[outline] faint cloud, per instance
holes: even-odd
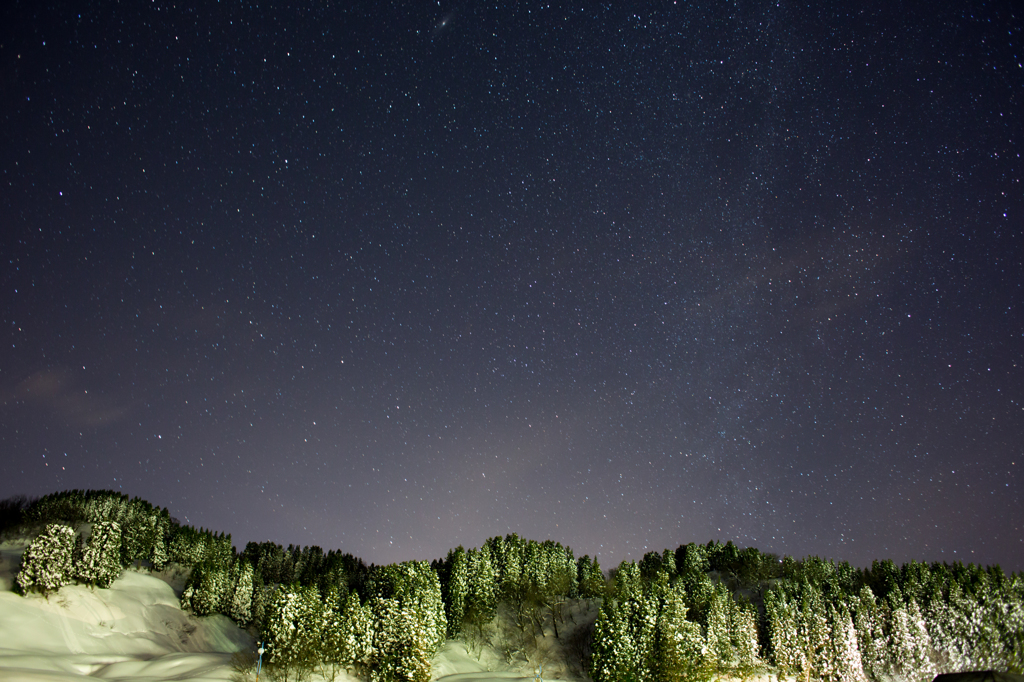
[[[72,373],[61,369],[47,369],[33,374],[23,380],[12,389],[3,390],[2,395],[3,405],[21,404],[41,410],[48,411],[66,420],[71,427],[92,427],[108,425],[118,421],[128,413],[127,408],[118,405],[107,396],[74,386],[75,378]]]

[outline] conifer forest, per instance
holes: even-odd
[[[31,537],[16,578],[16,591],[48,594],[71,582],[106,588],[127,568],[162,571],[175,566],[186,577],[180,599],[182,608],[198,617],[223,613],[263,644],[265,669],[279,680],[302,680],[314,673],[332,681],[342,672],[373,682],[429,682],[432,658],[449,639],[463,641],[470,652],[497,645],[508,663],[542,667],[546,654],[538,642],[549,635],[559,642],[572,676],[600,682],[698,682],[723,677],[742,679],[760,675],[845,682],[924,682],[939,673],[986,669],[1020,673],[1024,664],[1024,576],[989,565],[877,561],[865,568],[816,557],[781,557],[727,542],[687,543],[606,568],[556,542],[528,540],[514,534],[492,537],[476,548],[457,547],[437,559],[376,566],[337,550],[251,542],[238,552],[229,535],[178,523],[166,510],[117,492],[73,490],[29,501],[22,498],[0,502],[0,531]]]

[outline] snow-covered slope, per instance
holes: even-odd
[[[159,577],[127,571],[108,589],[93,589],[78,585],[68,585],[46,598],[35,594],[24,598],[12,592],[13,576],[26,543],[6,543],[0,549],[0,679],[30,681],[99,678],[109,680],[231,680],[231,657],[234,652],[253,649],[252,638],[224,616],[197,619],[180,610],[178,599],[171,585]]]
[[[59,680],[101,679],[128,682],[154,682],[168,680],[220,681],[252,679],[235,671],[231,657],[237,652],[251,653],[256,647],[251,637],[223,615],[196,618],[181,610],[178,598],[182,585],[180,576],[126,571],[107,590],[69,584],[47,598],[35,594],[23,597],[12,592],[14,576],[28,541],[0,543],[0,679],[4,682],[53,682]],[[470,654],[463,642],[448,642],[432,661],[433,678],[445,682],[508,682],[534,680],[542,665],[548,678],[574,678],[559,660],[562,656],[551,633],[532,641],[530,649],[540,663],[531,673],[532,664],[524,660],[509,666],[499,652],[510,649],[496,621],[488,626],[489,641]],[[334,682],[360,682],[342,672]]]

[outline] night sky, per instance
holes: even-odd
[[[1024,570],[1024,66],[1024,13],[1016,3],[576,2],[165,2],[21,2],[0,9],[0,498],[78,488],[119,490],[168,508],[180,521],[230,533],[239,549],[252,539],[339,548],[375,563],[434,558],[506,533],[558,541],[609,566],[652,550],[715,539],[798,557],[813,554],[867,566],[873,559],[967,561]]]

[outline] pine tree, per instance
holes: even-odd
[[[265,618],[268,599],[267,591],[268,589],[265,585],[261,573],[254,569],[252,598],[250,608],[250,622],[257,630],[262,631],[265,625]]]
[[[486,622],[495,617],[498,597],[496,589],[497,578],[490,550],[486,545],[471,554],[469,565],[469,579],[467,600],[474,612],[478,614],[480,618]]]
[[[743,676],[750,673],[761,664],[758,653],[759,648],[756,615],[755,607],[748,605],[742,606],[729,599],[730,610],[729,629],[734,661],[735,665]]]
[[[254,579],[252,566],[245,558],[238,560],[232,569],[235,574],[234,587],[228,606],[228,615],[236,622],[241,625],[248,625],[252,620],[252,606],[254,585],[253,580]]]
[[[653,675],[657,665],[656,654],[657,618],[660,604],[653,595],[641,595],[638,599],[631,602],[632,610],[630,621],[631,634],[635,649],[634,670],[634,679],[640,682],[653,682]]]
[[[409,561],[378,568],[370,577],[370,592],[376,596],[386,599],[395,599],[401,602],[403,609],[413,613],[423,627],[427,637],[428,655],[432,655],[438,651],[446,639],[447,627],[447,620],[437,573],[424,561]]]
[[[704,636],[707,643],[709,655],[718,669],[726,669],[734,667],[735,663],[729,624],[731,599],[723,585],[718,583],[712,592],[704,625]]]
[[[687,619],[689,609],[685,602],[685,591],[678,585],[667,593],[665,603],[658,617],[656,644],[656,678],[665,682],[703,682],[710,679],[714,668],[708,660],[706,644],[698,624]]]
[[[806,668],[806,657],[798,635],[799,619],[799,611],[796,602],[789,597],[782,585],[767,593],[765,600],[767,634],[774,664],[782,675],[794,675]]]
[[[662,554],[662,563],[661,570],[667,573],[670,581],[674,579],[678,572],[676,566],[676,561],[674,552],[666,548]]]
[[[167,542],[167,537],[169,533],[170,520],[166,508],[163,512],[155,516],[155,528],[154,532],[152,552],[150,556],[150,561],[154,569],[158,571],[162,570],[168,562],[169,558]]]
[[[79,579],[89,585],[108,588],[121,573],[122,565],[122,539],[120,525],[114,521],[102,521],[93,524],[89,539],[75,565],[75,571]]]
[[[894,678],[914,682],[932,679],[933,675],[930,666],[929,652],[931,648],[930,638],[916,601],[911,597],[906,604],[898,603],[892,609],[889,626],[888,674]]]
[[[633,682],[636,678],[637,653],[630,626],[628,608],[617,607],[612,600],[608,600],[602,608],[595,623],[592,637],[591,676],[595,682]]]
[[[616,570],[615,577],[616,596],[621,601],[638,598],[642,593],[642,584],[639,569],[635,563],[630,561],[623,561]]]
[[[21,569],[16,578],[16,582],[23,593],[33,590],[48,594],[71,582],[72,578],[72,557],[75,544],[75,534],[72,528],[63,524],[49,524],[40,535],[35,538],[24,553]]]
[[[182,607],[197,616],[202,616],[225,612],[227,608],[231,594],[231,584],[229,570],[213,560],[207,560],[193,568],[180,599]]]
[[[346,665],[344,647],[344,626],[341,614],[345,599],[341,597],[338,585],[333,585],[324,596],[321,614],[322,621],[320,629],[321,637],[319,647],[321,676],[326,680],[333,681],[337,675]]]
[[[886,669],[886,653],[888,646],[888,642],[884,629],[884,621],[872,590],[866,585],[861,588],[856,605],[854,620],[863,669],[867,677],[871,679],[880,679]]]
[[[461,632],[464,620],[466,596],[469,588],[468,583],[468,563],[466,553],[461,545],[454,550],[450,550],[444,564],[444,571],[446,579],[442,586],[444,590],[444,603],[446,608],[447,626],[447,637],[456,638]]]
[[[263,636],[270,661],[285,672],[294,671],[299,677],[308,674],[320,661],[320,645],[322,637],[323,605],[316,587],[293,584],[279,590],[268,608]]]
[[[831,632],[828,651],[829,665],[831,673],[829,678],[834,682],[866,682],[866,678],[863,668],[857,633],[848,608],[844,603],[837,608],[829,606],[828,610]]]
[[[579,559],[577,566],[580,598],[587,599],[602,598],[605,593],[605,578],[596,557],[592,562],[587,554]]]
[[[803,650],[804,667],[803,672],[807,679],[813,676],[821,676],[827,666],[827,661],[825,657],[830,632],[826,608],[819,590],[805,579],[800,586],[801,598],[797,633],[799,644]]]
[[[399,599],[387,599],[378,597],[373,600],[374,626],[373,650],[370,659],[370,682],[429,682],[430,676],[429,648],[431,636],[409,604],[403,604]]]
[[[491,557],[489,546],[485,545],[481,549],[468,552],[468,580],[464,620],[469,631],[463,631],[467,636],[466,641],[471,646],[481,646],[484,639],[484,627],[496,616],[497,606],[496,574]]]
[[[138,505],[129,505],[125,510],[120,521],[121,529],[120,537],[121,541],[120,554],[121,563],[127,566],[151,557],[156,531],[153,521],[148,515],[143,513]]]
[[[353,668],[358,676],[365,677],[370,665],[373,651],[374,631],[374,620],[370,604],[362,605],[357,594],[353,592],[348,595],[341,611],[342,635],[339,641],[339,650],[340,660],[345,668]]]

